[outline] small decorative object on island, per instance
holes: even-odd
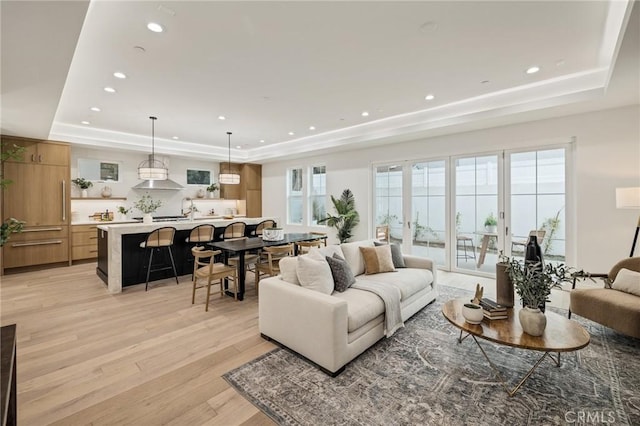
[[[112,195],[112,191],[110,187],[108,186],[104,186],[101,191],[101,196],[104,198],[110,198]]]
[[[88,193],[87,189],[93,186],[92,182],[83,178],[79,177],[80,178],[73,179],[72,182],[73,183],[81,189],[81,196],[82,198],[86,198],[88,197]]]
[[[462,308],[462,314],[466,321],[471,324],[480,324],[484,317],[482,308],[478,304],[472,303],[465,303]]]
[[[206,190],[208,192],[209,196],[209,198],[215,198],[215,190],[216,192],[219,188],[217,183],[213,183],[207,187]]]
[[[542,267],[541,262],[533,263],[526,263],[513,259],[509,259],[508,264],[507,271],[515,287],[517,292],[524,304],[524,308],[520,310],[519,315],[520,322],[524,332],[533,336],[538,336],[542,335],[546,326],[546,317],[539,307],[543,306],[551,292],[552,288],[560,287],[563,282],[569,282],[571,279],[571,269],[562,264],[554,265],[549,263]]]
[[[134,202],[134,207],[139,210],[143,213],[143,223],[147,224],[153,222],[153,217],[152,219],[151,213],[153,213],[162,205],[162,201],[158,200],[158,201],[153,200],[150,195],[143,195],[135,204]]]
[[[318,220],[318,224],[325,223],[332,227],[336,228],[339,241],[343,243],[353,236],[352,235],[353,228],[359,223],[359,214],[355,208],[355,201],[354,196],[350,189],[345,189],[338,200],[333,195],[331,198],[334,208],[337,213],[337,217],[328,213],[326,218]]]
[[[279,241],[284,239],[284,232],[282,228],[265,228],[263,231],[262,239],[265,241]]]
[[[486,217],[484,224],[486,232],[491,233],[496,233],[497,231],[497,225],[498,223],[496,218],[492,212]]]

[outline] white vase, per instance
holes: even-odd
[[[214,199],[215,197],[215,191],[210,191],[212,192],[208,192],[208,195],[210,199]]]
[[[82,189],[81,192],[81,197],[83,198],[87,198],[88,196],[88,190],[86,189]]]
[[[151,214],[149,213],[143,215],[143,223],[145,224],[149,224],[153,223],[153,218]]]
[[[471,324],[480,324],[484,316],[482,308],[479,305],[471,303],[465,303],[462,308],[462,314],[466,321]]]
[[[525,307],[519,311],[519,320],[522,328],[524,332],[532,336],[540,336],[543,334],[546,327],[547,320],[545,315],[541,312],[539,308],[534,308]]]

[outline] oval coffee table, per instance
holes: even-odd
[[[574,351],[584,348],[590,343],[590,337],[587,331],[579,324],[547,310],[545,314],[547,318],[547,325],[542,336],[536,337],[523,332],[518,317],[519,306],[508,309],[508,318],[499,320],[489,320],[485,318],[481,323],[476,325],[466,322],[461,311],[463,304],[469,302],[468,298],[447,301],[443,306],[442,311],[446,319],[461,330],[458,343],[471,336],[494,371],[510,397],[513,396],[547,356],[559,367],[560,363],[560,353]],[[544,352],[540,358],[514,388],[510,389],[505,379],[479,343],[477,337],[499,344],[523,349]],[[557,358],[553,357],[552,352],[557,352]],[[466,331],[467,335],[463,336]]]

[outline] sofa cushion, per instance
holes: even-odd
[[[371,292],[352,288],[348,288],[346,291],[341,293],[335,292],[332,296],[347,301],[348,325],[348,332],[351,333],[384,313],[385,309],[382,299],[375,294]]]
[[[326,260],[317,260],[307,256],[298,256],[297,259],[298,264],[297,269],[297,276],[301,286],[319,292],[330,295],[334,289],[334,283],[330,268]]]
[[[373,240],[367,240],[365,241],[360,241],[349,243],[345,243],[340,245],[342,250],[344,259],[345,259],[351,268],[354,275],[355,276],[359,275],[364,273],[365,269],[364,261],[361,253],[358,247],[374,247]]]
[[[343,292],[355,282],[355,278],[347,262],[341,257],[334,253],[333,256],[326,256],[325,258],[330,267],[333,278],[335,291]]]
[[[282,280],[293,284],[300,285],[297,275],[297,268],[298,262],[296,257],[286,257],[279,260],[280,275]]]
[[[403,269],[400,269],[395,272],[384,273],[373,275],[368,275],[362,278],[358,277],[357,280],[363,279],[396,286],[401,291],[401,301],[405,301],[421,290],[429,286],[433,283],[433,275],[430,270],[422,269],[407,268]]]
[[[363,256],[365,267],[365,274],[367,275],[376,274],[384,272],[391,272],[396,271],[392,260],[391,249],[389,245],[383,245],[376,247],[361,247],[359,248]]]
[[[612,284],[613,289],[640,296],[640,272],[629,270],[623,267],[618,273],[615,280]]]
[[[395,243],[389,244],[391,250],[392,260],[395,268],[406,268],[406,267],[400,245]],[[382,246],[387,244],[385,243],[381,243],[374,240],[374,246]]]
[[[344,259],[344,256],[341,247],[338,245],[329,245],[329,246],[318,248],[319,247],[314,247],[309,251],[308,255],[313,258],[319,260],[325,260],[326,256],[332,257],[335,253],[339,256]]]

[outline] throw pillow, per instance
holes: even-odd
[[[296,257],[286,257],[279,260],[280,275],[282,280],[293,284],[300,285],[300,283],[297,277],[297,269],[298,263]]]
[[[335,290],[339,292],[343,292],[352,285],[356,281],[352,271],[345,259],[334,253],[332,257],[326,256],[326,260],[329,265],[333,278]]]
[[[613,289],[640,296],[640,272],[630,270],[623,268],[618,273],[615,280],[612,284]]]
[[[348,243],[344,243],[340,245],[343,255],[342,257],[345,259],[351,268],[355,277],[365,272],[365,267],[363,258],[361,253],[359,249],[361,247],[374,247],[373,240],[367,240],[365,241],[359,241]]]
[[[301,286],[309,289],[330,295],[334,289],[333,277],[329,265],[326,260],[319,260],[313,259],[308,256],[298,256],[297,259],[298,264],[297,269],[297,276]]]
[[[344,258],[342,251],[339,245],[330,245],[325,247],[320,248],[314,247],[309,251],[308,255],[312,258],[319,260],[324,260],[326,256],[330,257],[336,254],[342,258]]]
[[[392,260],[395,268],[406,268],[400,245],[395,243],[390,244],[391,250]],[[375,246],[379,246],[386,245],[386,243],[382,243],[374,241]]]
[[[368,275],[386,272],[391,272],[396,271],[392,260],[391,249],[389,245],[382,245],[384,246],[372,247],[359,247],[364,260],[365,268],[365,274]]]

